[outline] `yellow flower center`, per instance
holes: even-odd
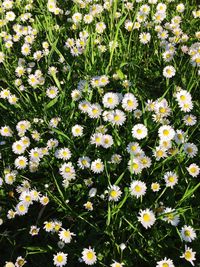
[[[117,191],[116,190],[112,190],[110,193],[110,196],[114,198],[117,197]]]
[[[174,182],[175,181],[175,177],[171,176],[169,176],[168,179],[169,182]]]
[[[60,264],[63,260],[63,256],[62,255],[58,255],[57,258],[57,260]]]
[[[163,132],[163,133],[165,136],[169,135],[169,130],[166,130],[166,128]]]
[[[94,256],[93,252],[87,252],[87,257],[90,261],[91,260],[95,257]]]
[[[138,185],[135,186],[135,191],[138,192],[140,192],[141,191],[141,187]]]
[[[150,215],[146,213],[143,215],[143,219],[145,222],[149,222],[150,220]]]
[[[192,253],[190,251],[186,251],[185,254],[185,258],[186,260],[190,260],[192,257]]]

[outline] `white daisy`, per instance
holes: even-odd
[[[76,124],[76,125],[72,127],[72,135],[75,137],[82,136],[83,134],[83,127],[80,125]]]
[[[122,193],[119,186],[113,185],[109,187],[108,190],[109,201],[113,201],[117,202],[120,198]]]
[[[130,160],[129,159],[128,165],[129,171],[132,173],[136,174],[141,173],[142,169],[142,166],[139,160],[140,159],[134,158]]]
[[[85,156],[81,157],[78,159],[78,164],[77,164],[80,169],[83,169],[90,168],[90,163],[91,161],[89,157]]]
[[[185,143],[184,146],[184,150],[187,155],[191,158],[195,157],[197,155],[198,149],[196,145],[192,143]]]
[[[158,262],[157,263],[156,267],[175,267],[175,265],[174,265],[172,260],[171,259],[167,259],[166,256],[164,259]]]
[[[166,184],[166,187],[170,187],[173,188],[175,184],[176,185],[178,182],[178,175],[177,177],[176,173],[169,171],[170,172],[166,172],[164,175],[164,179]]]
[[[103,172],[104,168],[104,165],[102,161],[100,160],[102,159],[98,159],[94,161],[91,163],[91,170],[95,173],[99,173]]]
[[[88,249],[86,248],[83,249],[82,254],[82,258],[86,265],[92,265],[96,263],[97,261],[96,252],[95,254],[94,248],[93,250],[90,246]]]
[[[153,192],[158,192],[160,189],[160,184],[156,182],[151,184],[151,188]]]
[[[180,216],[177,214],[176,213],[175,209],[169,208],[165,208],[165,209],[162,214],[165,216],[162,218],[163,220],[168,222],[169,223],[174,226],[177,226],[180,220]]]
[[[67,258],[68,254],[61,252],[58,253],[54,255],[53,256],[53,261],[55,266],[60,267],[65,266],[67,262]]]
[[[55,157],[56,157],[60,159],[67,160],[71,158],[71,154],[72,155],[70,150],[68,149],[70,148],[63,148],[56,150],[55,155]]]
[[[171,77],[175,76],[176,71],[174,67],[172,66],[166,66],[163,70],[163,76],[167,78],[173,78]]]
[[[131,93],[126,93],[124,96],[124,97],[122,101],[122,106],[125,111],[130,111],[128,112],[135,110],[137,107],[138,106],[138,102],[135,96]]]
[[[62,241],[67,244],[68,243],[70,243],[73,235],[74,236],[76,235],[68,229],[66,230],[67,229],[64,229],[60,230],[60,231],[58,235],[61,241]]]
[[[145,125],[143,124],[136,124],[132,129],[132,136],[137,139],[139,140],[143,139],[147,136],[148,132],[148,131]]]
[[[27,158],[23,156],[19,156],[19,157],[15,159],[14,163],[16,168],[19,169],[25,169],[27,165],[28,160],[27,159]]]
[[[117,125],[119,126],[123,125],[126,119],[126,116],[124,112],[118,109],[115,110],[111,113],[109,114],[111,115],[109,119],[109,120],[113,125]]]
[[[133,181],[131,182],[129,190],[131,195],[136,197],[137,198],[146,194],[146,190],[147,188],[145,183],[144,182],[135,180],[136,181]]]
[[[185,246],[185,251],[182,255],[182,256],[179,257],[182,258],[183,258],[188,261],[194,266],[194,262],[192,262],[196,260],[196,257],[195,259],[196,252],[195,252],[189,247]]]
[[[13,133],[10,127],[8,126],[2,126],[0,129],[0,134],[3,136],[10,137],[14,134]]]
[[[49,98],[53,99],[54,98],[58,95],[58,88],[54,86],[49,87],[46,91],[46,94]]]
[[[108,148],[112,146],[114,142],[113,143],[113,139],[111,135],[107,134],[105,135],[103,135],[102,141],[102,145],[104,148]]]
[[[159,138],[162,140],[167,140],[165,141],[171,140],[173,139],[175,135],[175,131],[174,130],[171,126],[168,125],[164,125],[160,127],[158,131]]]
[[[192,165],[191,163],[189,167],[187,167],[187,170],[192,177],[197,177],[199,175],[200,171],[200,169],[198,165],[194,163],[192,163]]]
[[[119,98],[117,94],[116,93],[108,92],[110,93],[106,93],[103,97],[102,101],[105,108],[113,109],[114,108],[119,104]]]
[[[190,126],[191,126],[195,125],[197,121],[197,117],[191,114],[187,114],[189,115],[185,115],[183,118],[183,122],[184,120],[185,125]]]
[[[103,143],[103,134],[101,133],[96,133],[92,135],[90,139],[90,143],[93,144],[97,145],[95,146],[97,147],[102,145]]]
[[[153,224],[155,223],[156,219],[154,214],[153,211],[149,210],[151,209],[146,209],[144,210],[140,210],[138,218],[138,220],[146,229],[152,227]]]
[[[25,215],[28,211],[28,205],[25,203],[21,201],[21,202],[18,203],[16,207],[16,214],[19,215]]]
[[[185,242],[191,242],[197,238],[195,237],[197,237],[194,229],[190,226],[184,225],[182,228],[180,233],[182,238]]]

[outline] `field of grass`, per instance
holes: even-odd
[[[0,4],[0,266],[11,267],[77,266],[116,267],[179,267],[200,266],[200,196],[199,135],[200,95],[199,91],[200,69],[200,2],[193,0],[129,0],[2,0]]]

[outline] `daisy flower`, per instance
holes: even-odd
[[[111,114],[110,120],[113,125],[115,125],[119,126],[123,125],[126,119],[125,113],[122,111],[118,109],[114,110]]]
[[[71,154],[72,155],[70,150],[67,148],[63,148],[56,150],[55,155],[55,157],[57,157],[59,159],[67,160],[71,158]]]
[[[176,71],[174,67],[172,66],[166,66],[163,70],[163,76],[167,78],[173,78],[171,77],[175,76]]]
[[[53,99],[54,98],[58,95],[58,88],[54,86],[49,87],[46,91],[46,94],[49,98]]]
[[[8,126],[3,126],[0,128],[0,132],[1,136],[10,137],[14,134],[13,133],[10,127]]]
[[[166,187],[170,187],[173,188],[175,184],[176,185],[178,182],[178,175],[177,177],[176,173],[169,171],[170,172],[166,172],[164,176],[165,184],[166,182]]]
[[[19,155],[24,153],[26,148],[26,147],[22,141],[17,141],[12,144],[12,149],[14,153]]]
[[[175,131],[174,130],[171,126],[168,125],[164,125],[160,127],[158,131],[159,138],[162,140],[167,140],[165,141],[171,140],[173,139],[175,135]]]
[[[120,263],[116,261],[115,261],[109,266],[112,267],[123,267],[124,265],[124,263]]]
[[[141,181],[135,181],[137,180],[131,182],[129,190],[131,195],[136,197],[137,198],[146,194],[146,190],[147,188],[145,183]]]
[[[78,125],[73,126],[72,129],[72,135],[75,137],[82,136],[83,134],[83,127],[82,126],[77,124]]]
[[[197,155],[198,149],[196,145],[192,143],[185,143],[183,148],[186,154],[191,158],[195,157]]]
[[[185,133],[184,131],[180,130],[176,130],[175,136],[174,139],[177,144],[179,144],[184,143],[186,138]]]
[[[90,246],[88,249],[86,248],[83,249],[82,254],[82,258],[86,265],[92,265],[96,263],[97,261],[96,252],[95,254],[94,248],[93,250]]]
[[[194,229],[190,226],[184,225],[182,228],[180,233],[182,238],[185,242],[192,242],[195,238],[196,240],[196,234]]]
[[[30,229],[29,234],[32,236],[38,235],[40,228],[36,227],[38,226],[32,225]]]
[[[27,158],[23,156],[19,156],[19,157],[15,159],[14,163],[16,168],[19,169],[25,169],[27,165],[28,160],[27,159]]]
[[[111,135],[107,134],[105,135],[103,135],[102,141],[102,145],[104,148],[108,148],[112,146],[114,142],[113,143],[113,139]]]
[[[68,230],[70,229],[64,230],[66,229],[62,229],[59,233],[58,235],[61,241],[62,241],[67,244],[68,243],[70,243],[72,238],[72,236],[74,236],[76,235]]]
[[[182,258],[183,258],[188,261],[194,266],[194,262],[192,262],[196,260],[196,257],[195,259],[196,252],[195,252],[189,247],[185,246],[185,251],[182,255],[182,256],[179,257]]]
[[[157,161],[158,160],[159,160],[163,158],[166,158],[167,156],[166,148],[163,147],[163,146],[160,146],[156,147],[156,148],[153,152],[153,154]]]
[[[117,94],[116,93],[108,92],[110,93],[106,93],[103,97],[102,101],[105,108],[114,109],[119,103],[119,98]]]
[[[138,102],[135,96],[131,93],[126,93],[123,98],[122,102],[122,106],[124,110],[129,112],[135,110],[138,106]]]
[[[120,163],[122,159],[121,155],[117,154],[113,154],[111,157],[111,163],[115,164],[119,164]]]
[[[89,211],[93,211],[93,203],[91,201],[87,201],[83,206],[85,207],[85,209]]]
[[[64,179],[68,179],[69,180],[74,179],[76,174],[75,175],[75,170],[72,164],[72,162],[70,162],[62,164],[60,168],[59,169],[60,174],[61,174]]]
[[[162,214],[165,216],[161,219],[165,221],[166,221],[172,225],[175,226],[177,226],[180,220],[180,216],[176,214],[175,209],[169,208],[165,208],[165,209]]]
[[[196,124],[197,120],[196,116],[195,116],[191,114],[187,115],[186,114],[183,118],[183,123],[184,121],[185,125],[190,126],[192,126]]]
[[[115,185],[113,185],[109,187],[108,190],[109,190],[108,194],[109,198],[108,197],[109,201],[113,201],[117,202],[120,198],[122,193],[120,189],[121,188]]]
[[[53,262],[55,266],[60,267],[65,266],[67,262],[67,258],[68,254],[61,252],[56,253],[58,254],[53,255]]]
[[[101,116],[102,110],[101,106],[98,104],[94,104],[90,105],[90,106],[87,112],[90,118],[95,118],[93,119],[98,118]]]
[[[91,170],[95,173],[99,173],[103,172],[104,168],[104,165],[102,161],[100,160],[102,159],[98,159],[94,161],[91,163]]]
[[[129,159],[128,165],[129,171],[132,173],[136,174],[141,173],[142,169],[142,166],[140,162],[137,158],[135,158],[130,160]]]
[[[172,260],[171,259],[167,259],[166,256],[164,259],[158,262],[157,263],[156,267],[175,267],[175,265],[174,265]]]
[[[96,133],[92,135],[90,139],[90,143],[93,144],[97,145],[95,146],[97,147],[102,145],[103,143],[103,134],[101,133]]]
[[[200,169],[198,165],[194,163],[192,163],[192,165],[191,163],[189,167],[187,167],[187,170],[192,177],[197,177],[199,175],[200,171]]]
[[[81,157],[78,159],[78,164],[77,164],[80,169],[83,169],[90,168],[90,163],[91,161],[89,157],[85,156]]]
[[[158,192],[160,189],[160,184],[156,182],[157,183],[152,183],[151,186],[152,191],[154,192]]]
[[[153,223],[154,224],[156,220],[154,213],[149,209],[144,209],[146,210],[140,210],[138,218],[138,220],[146,229],[152,227]]]
[[[143,124],[136,124],[132,129],[132,136],[137,139],[140,140],[146,137],[148,133],[148,131],[145,125]]]
[[[139,37],[140,41],[142,44],[146,44],[150,42],[151,37],[150,33],[149,33],[143,32],[145,33],[140,33]]]
[[[28,211],[28,205],[26,204],[22,201],[18,203],[15,210],[16,210],[16,214],[19,215],[25,215]]]

